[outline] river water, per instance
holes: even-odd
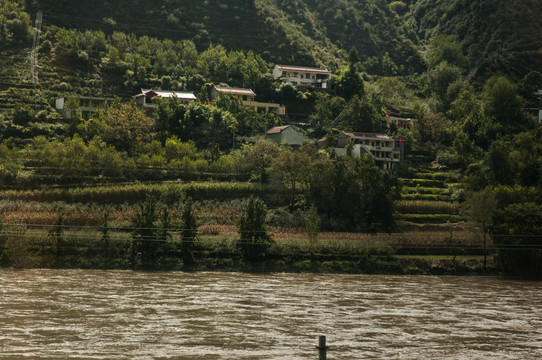
[[[209,273],[106,271],[84,270],[20,270],[0,269],[0,359],[318,359],[318,335],[327,335],[328,359],[542,359],[542,283],[492,277],[458,277],[347,275]]]

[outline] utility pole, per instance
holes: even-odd
[[[31,55],[31,72],[32,82],[34,86],[35,97],[34,98],[34,107],[36,111],[38,91],[37,87],[39,83],[38,72],[38,52],[42,22],[42,16],[43,14],[41,10],[37,12],[35,24],[34,33],[33,45]]]
[[[32,82],[35,86],[39,83],[38,74],[38,51],[40,40],[41,29],[42,23],[42,18],[43,14],[41,10],[37,12],[34,30],[34,34],[33,45],[31,55],[31,68]]]
[[[541,123],[542,121],[542,88],[534,93],[537,97],[538,96],[539,103],[538,114],[538,122]]]

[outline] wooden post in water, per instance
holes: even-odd
[[[324,335],[320,336],[319,337],[319,344],[317,348],[319,349],[319,360],[326,360],[326,355],[328,347],[326,345],[326,336]]]

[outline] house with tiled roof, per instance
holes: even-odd
[[[273,78],[285,82],[292,83],[298,86],[305,86],[312,85],[316,88],[326,89],[331,78],[331,74],[328,70],[319,68],[288,65],[275,65],[272,72]]]
[[[180,102],[184,104],[188,104],[196,100],[196,96],[193,93],[189,92],[165,91],[163,90],[142,89],[140,94],[133,96],[137,104],[143,107],[147,108],[156,106],[156,99],[160,99],[175,98]]]
[[[292,146],[299,146],[303,145],[304,137],[302,132],[289,125],[281,126],[274,127],[270,129],[266,133],[266,137],[277,144],[281,144],[285,143]]]
[[[253,90],[249,89],[239,88],[234,88],[219,86],[215,86],[211,89],[210,98],[211,101],[216,101],[221,94],[229,95],[234,97],[238,99],[243,105],[251,108],[260,113],[272,113],[283,116],[286,115],[286,107],[276,103],[260,102],[254,100],[256,96]]]

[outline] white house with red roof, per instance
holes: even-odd
[[[331,74],[328,70],[319,68],[288,65],[275,65],[272,75],[274,79],[278,79],[283,82],[288,82],[300,86],[312,85],[318,88],[326,89],[331,78]]]
[[[281,144],[285,143],[292,146],[299,146],[303,145],[303,133],[290,125],[280,126],[274,127],[270,129],[266,132],[266,137],[277,144]]]
[[[156,103],[155,102],[156,98],[160,99],[175,98],[180,102],[184,104],[188,104],[196,100],[196,96],[193,93],[189,92],[163,91],[163,90],[142,89],[140,94],[133,96],[135,99],[137,104],[144,107],[155,107]]]

